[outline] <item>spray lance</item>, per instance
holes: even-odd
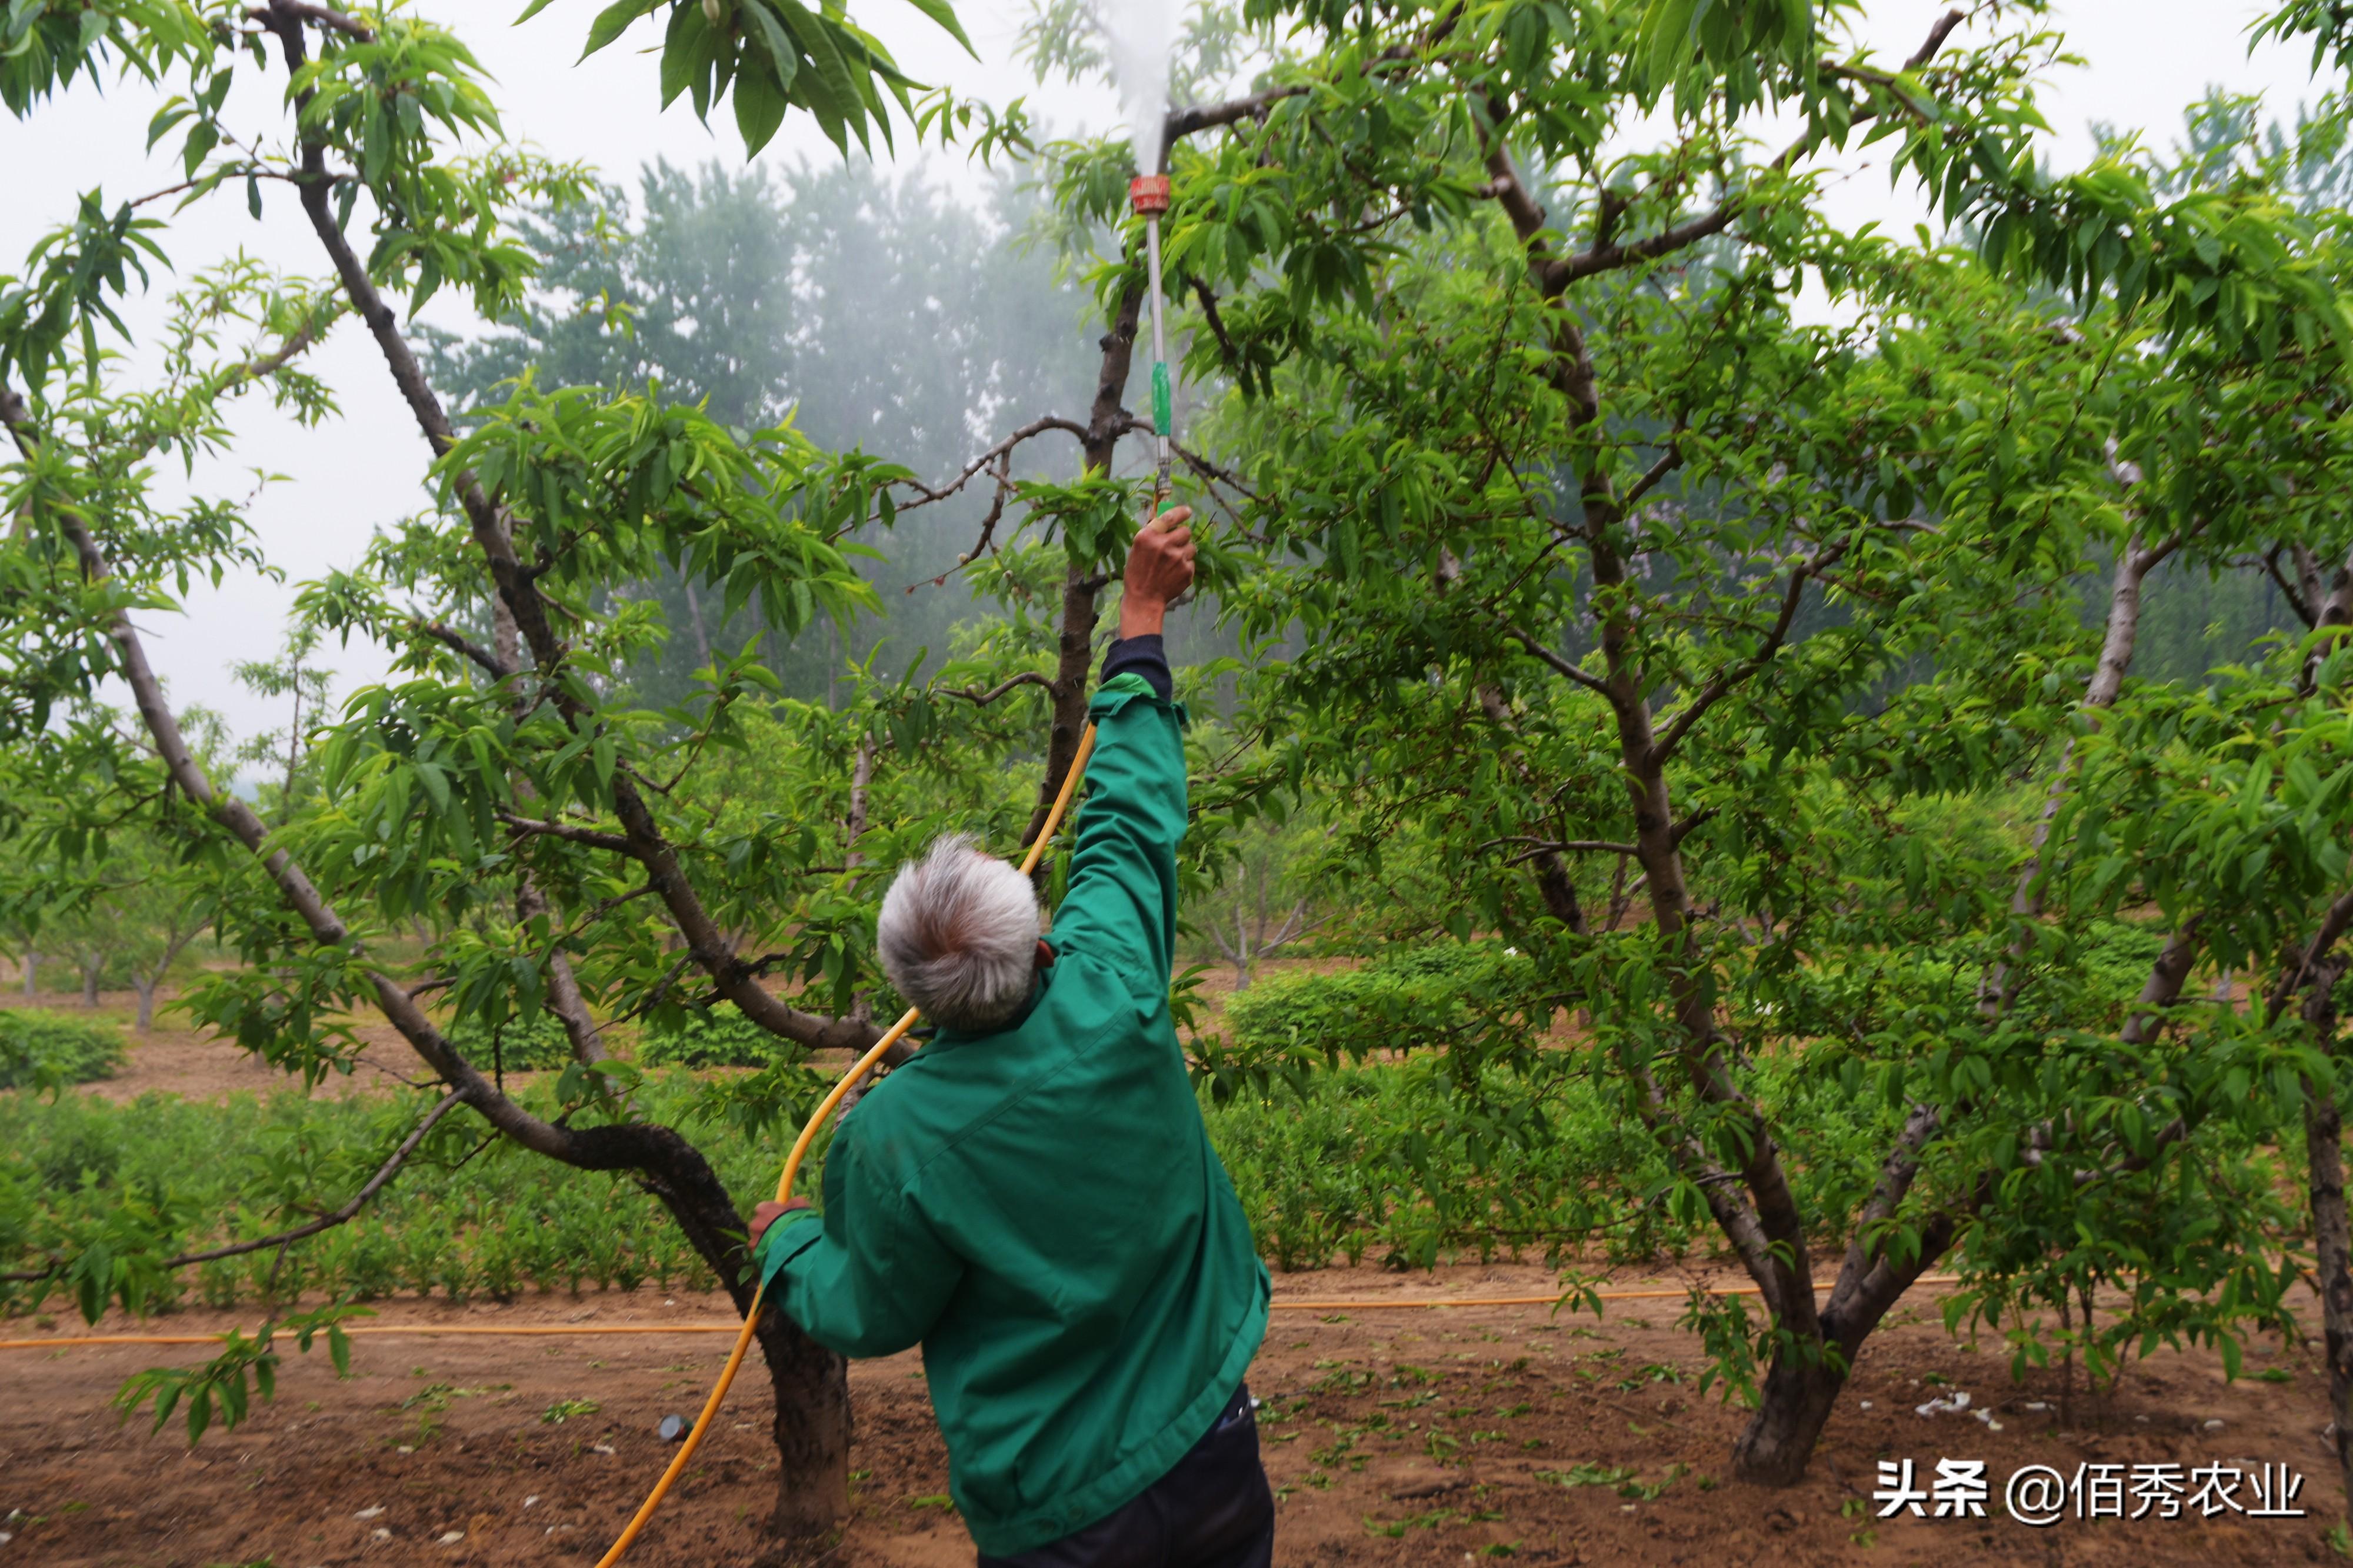
[[[1166,510],[1171,498],[1172,386],[1166,343],[1159,220],[1171,205],[1170,178],[1165,172],[1137,176],[1131,181],[1130,196],[1133,210],[1145,220],[1153,359],[1151,380],[1156,467],[1154,515]]]

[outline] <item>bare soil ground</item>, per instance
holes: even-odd
[[[1769,1493],[1722,1479],[1740,1414],[1699,1393],[1696,1345],[1672,1325],[1675,1301],[1615,1302],[1604,1320],[1556,1318],[1542,1308],[1279,1312],[1250,1379],[1261,1401],[1268,1469],[1280,1492],[1278,1563],[1439,1564],[1507,1556],[1537,1563],[2265,1563],[2335,1560],[2323,1537],[2342,1505],[2324,1439],[2324,1380],[2316,1356],[2292,1345],[2253,1361],[2288,1381],[2225,1383],[2211,1356],[2163,1353],[2130,1372],[2113,1399],[2077,1399],[2063,1423],[2054,1373],[2012,1385],[2003,1355],[1949,1342],[1925,1300],[1869,1346],[1804,1483]],[[119,1425],[107,1402],[123,1377],[144,1365],[198,1360],[200,1350],[131,1347],[0,1352],[0,1565],[476,1564],[593,1563],[667,1459],[659,1417],[692,1412],[724,1355],[722,1335],[588,1338],[360,1338],[350,1381],[337,1381],[322,1354],[288,1358],[276,1403],[190,1450],[177,1430]],[[854,1365],[856,1515],[827,1562],[879,1568],[969,1563],[973,1548],[946,1501],[947,1474],[916,1354]],[[2001,1515],[2001,1483],[2020,1467],[2287,1464],[2305,1475],[2304,1519],[2065,1520],[2034,1530]],[[693,1468],[630,1560],[648,1568],[771,1562],[759,1531],[776,1486],[765,1379],[750,1367]],[[504,1308],[386,1302],[377,1323],[522,1326],[723,1321],[721,1299],[640,1294],[529,1299]],[[1277,1301],[1535,1293],[1550,1286],[1544,1270],[1497,1266],[1407,1277],[1368,1268],[1281,1276]],[[1985,1520],[1873,1518],[1878,1461],[1907,1458],[1927,1478],[1940,1458],[1986,1460],[1994,1499]],[[1915,1409],[1948,1385],[1968,1389],[2001,1424]],[[195,1312],[150,1323],[153,1331],[205,1331],[233,1320]],[[17,1321],[6,1332],[65,1340],[81,1326]],[[581,1400],[597,1406],[551,1424],[552,1408]]]

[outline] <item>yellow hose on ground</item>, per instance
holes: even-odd
[[[634,1542],[692,1457],[728,1392],[750,1346],[764,1301],[764,1280],[747,1310],[732,1352],[694,1424],[654,1488],[596,1568],[611,1568]],[[781,1170],[776,1202],[788,1201],[801,1164],[817,1133],[851,1087],[866,1076],[918,1020],[917,1009],[910,1007],[840,1079],[807,1121]],[[1092,722],[1084,730],[1064,779],[1043,824],[1019,868],[1024,877],[1032,873],[1053,837],[1091,756],[1097,732]]]

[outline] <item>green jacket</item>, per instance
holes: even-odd
[[[1193,1094],[1167,1004],[1176,904],[1176,850],[1187,826],[1186,779],[1178,712],[1132,673],[1107,680],[1091,707],[1099,731],[1065,897],[1052,924],[1057,957],[1025,1017],[996,1035],[959,1037],[945,1031],[867,1095],[836,1134],[824,1172],[822,1221],[802,1212],[772,1227],[764,1263],[772,1298],[816,1340],[848,1356],[880,1356],[922,1343],[931,1397],[951,1457],[951,1492],[979,1550],[993,1556],[1020,1552],[1067,1534],[1121,1507],[1162,1477],[1206,1432],[1243,1378],[1266,1329],[1269,1280]]]

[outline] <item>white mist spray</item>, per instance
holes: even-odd
[[[1096,0],[1095,16],[1118,87],[1139,174],[1151,174],[1159,167],[1163,127],[1167,106],[1170,52],[1175,43],[1175,0]]]

